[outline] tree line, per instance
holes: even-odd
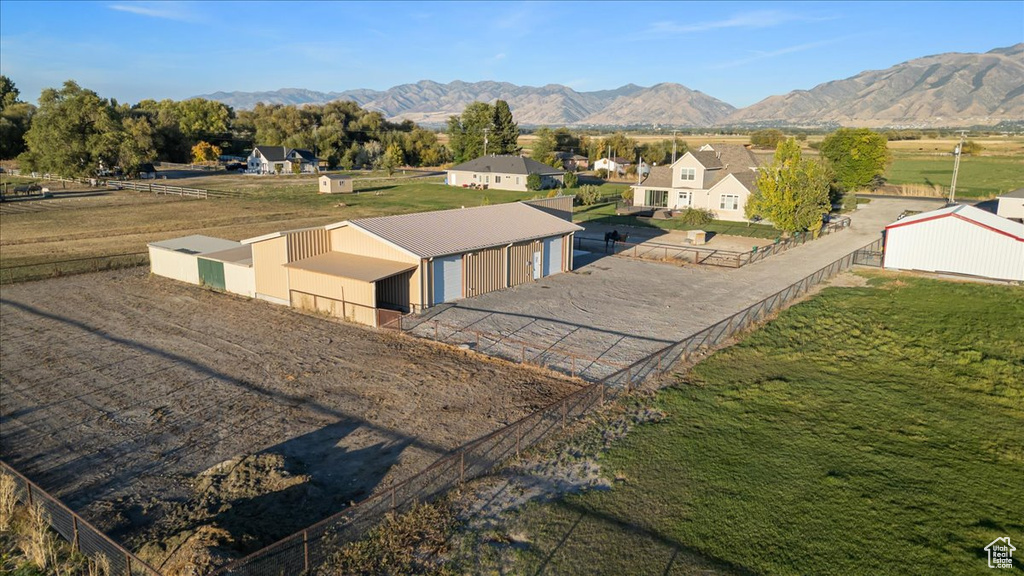
[[[395,167],[400,165],[435,166],[451,161],[451,154],[438,140],[436,134],[409,121],[397,123],[387,121],[379,112],[365,110],[352,102],[334,102],[323,105],[288,106],[258,104],[254,110],[235,111],[224,103],[198,98],[186,100],[144,100],[130,106],[104,97],[69,80],[60,88],[46,88],[40,95],[38,107],[20,100],[20,92],[9,78],[0,75],[0,159],[16,158],[25,170],[81,176],[93,175],[104,169],[119,167],[128,175],[134,175],[142,165],[158,160],[179,163],[214,159],[220,154],[243,156],[255,145],[283,146],[313,150],[332,168]]]

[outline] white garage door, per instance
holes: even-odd
[[[448,257],[435,259],[433,266],[434,290],[433,304],[453,301],[462,297],[462,256],[452,256]]]
[[[562,237],[544,239],[544,275],[547,276],[562,272]]]

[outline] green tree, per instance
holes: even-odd
[[[30,126],[32,116],[35,111],[35,107],[19,100],[20,92],[12,81],[6,76],[0,75],[0,159],[8,159],[16,157],[27,149],[24,137]]]
[[[836,186],[843,192],[876,186],[880,181],[891,158],[885,137],[868,129],[842,128],[830,134],[822,141],[820,149],[821,155],[828,160],[835,177]]]
[[[577,188],[579,180],[577,174],[574,172],[567,172],[564,177],[564,188]]]
[[[518,154],[520,150],[518,143],[520,132],[507,102],[503,100],[497,100],[493,108],[492,127],[493,136],[487,150],[496,154]]]
[[[531,173],[527,176],[526,183],[527,190],[532,191],[538,191],[542,189],[542,180],[540,175],[536,173]]]
[[[646,143],[641,148],[641,155],[646,163],[651,164],[664,165],[671,162],[672,148],[673,140],[667,139],[665,140],[657,141]],[[677,158],[686,152],[686,147],[685,143],[677,143]]]
[[[493,111],[491,106],[483,102],[474,102],[469,104],[460,116],[450,116],[448,123],[447,132],[449,139],[449,146],[455,162],[459,163],[474,159],[484,154],[484,146],[485,128],[488,132],[492,130]],[[486,152],[491,153],[490,148]]]
[[[766,129],[753,132],[750,137],[750,143],[757,147],[767,149],[776,149],[780,143],[785,139],[784,133],[777,129]]]
[[[396,168],[404,163],[403,153],[400,147],[396,144],[390,144],[386,150],[381,161],[381,167],[386,170],[389,176],[393,174]]]
[[[533,145],[531,153],[531,158],[547,165],[561,168],[562,161],[556,155],[556,149],[557,143],[554,133],[550,128],[542,127],[535,132],[536,139]]]
[[[634,139],[627,137],[624,133],[618,132],[603,139],[601,149],[604,153],[610,148],[612,157],[623,157],[630,160],[635,160],[638,147],[637,143]]]
[[[25,136],[27,151],[18,157],[28,169],[65,175],[92,175],[101,165],[109,167],[115,165],[118,156],[119,140],[121,129],[114,106],[111,102],[69,80],[59,90],[51,88],[43,90],[39,100],[40,105]]]
[[[971,140],[966,140],[961,148],[961,154],[965,155],[974,156],[979,155],[985,149],[982,145],[975,141]]]
[[[747,219],[767,219],[779,230],[788,233],[806,230],[819,231],[823,216],[830,212],[829,187],[831,175],[827,167],[816,161],[802,158],[799,144],[791,137],[778,145],[772,162],[760,168],[756,181],[756,190],[748,199],[745,209]]]
[[[130,177],[138,174],[140,165],[154,161],[157,155],[154,143],[154,129],[148,117],[144,114],[134,115],[128,110],[123,110],[122,115],[122,128],[117,163]]]

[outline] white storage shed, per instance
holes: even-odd
[[[957,205],[904,218],[885,228],[884,268],[960,274],[1001,280],[1024,281],[1024,225],[971,206]]]
[[[1021,188],[998,196],[997,203],[997,215],[1002,217],[1019,221],[1024,221],[1024,188]]]
[[[200,235],[192,235],[148,244],[149,254],[152,273],[177,280],[194,284],[200,284],[198,255],[232,249],[243,246],[238,242]]]
[[[199,272],[202,283],[218,289],[252,298],[255,298],[255,282],[252,253],[252,245],[244,244],[239,246],[225,250],[198,255]]]

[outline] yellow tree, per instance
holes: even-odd
[[[211,144],[205,141],[200,141],[191,149],[193,162],[197,163],[212,162],[217,161],[222,152],[220,147]]]
[[[773,161],[760,169],[756,181],[756,189],[747,201],[745,212],[748,219],[760,218],[771,221],[775,228],[788,234],[805,230],[818,231],[824,215],[828,214],[831,206],[829,195],[830,171],[818,161],[802,159],[799,144],[791,138],[780,143],[777,147]]]

